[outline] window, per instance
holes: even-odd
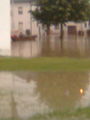
[[[59,29],[59,25],[55,25],[55,29],[58,30]]]
[[[24,8],[20,7],[18,9],[18,14],[23,14],[23,9]]]
[[[85,25],[85,28],[87,28],[87,23],[83,24]]]
[[[89,20],[88,25],[90,28],[90,22]]]
[[[18,28],[20,32],[23,32],[23,22],[19,22],[18,24]]]

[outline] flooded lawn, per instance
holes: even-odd
[[[50,38],[45,37],[41,39],[33,41],[27,41],[29,40],[23,41],[13,41],[12,44],[12,56],[31,57],[44,56],[60,56],[77,57],[90,57],[90,38],[86,36],[75,36],[73,35],[65,36],[63,40],[60,40],[60,37],[57,35],[53,35],[49,37]]]
[[[90,120],[90,107],[89,109],[90,103],[90,73],[88,72],[57,72],[59,73],[53,72],[4,72],[0,72],[0,120],[14,120],[12,119],[19,120],[68,120]]]

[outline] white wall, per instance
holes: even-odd
[[[10,0],[2,0],[0,6],[0,55],[10,55],[10,43],[11,45],[10,36]]]
[[[29,12],[31,8],[31,7],[30,3],[25,3],[21,2],[23,3],[13,3],[11,9],[12,7],[12,15],[11,20],[12,18],[12,25],[11,23],[12,27],[11,26],[12,33],[19,33],[20,32],[18,28],[18,23],[21,22],[23,23],[23,32],[24,34],[27,29],[32,29],[32,34],[34,35],[38,33],[38,31],[37,22],[34,20],[31,21],[31,14]],[[23,14],[18,14],[18,8],[21,7],[23,8]],[[34,5],[33,7],[32,5],[32,9],[35,9]]]

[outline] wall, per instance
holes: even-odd
[[[12,7],[11,11],[12,9],[11,21],[12,19],[12,25],[11,23],[12,27],[11,28],[12,32],[20,33],[18,32],[20,32],[18,28],[18,23],[21,22],[23,23],[23,32],[24,34],[26,30],[29,29],[31,30],[32,28],[32,34],[34,35],[38,33],[38,31],[37,22],[35,20],[31,19],[32,17],[30,13],[29,12],[31,8],[31,7],[30,3],[13,3],[11,9]],[[21,7],[23,8],[23,14],[18,14],[18,8]],[[32,9],[35,9],[34,5],[33,7],[32,5]]]
[[[2,0],[0,6],[0,55],[10,55],[10,46],[11,48],[10,42],[11,44],[10,35],[10,0]]]

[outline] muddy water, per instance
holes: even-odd
[[[60,56],[77,57],[90,57],[90,38],[86,36],[65,36],[61,41],[58,35],[53,35],[48,38],[46,37],[41,37],[43,38],[38,40],[32,41],[27,41],[29,40],[23,41],[13,41],[12,44],[12,56],[30,57],[45,56]]]
[[[74,111],[78,108],[85,108],[90,106],[90,73],[88,72],[74,73],[76,72],[68,73],[62,73],[64,72],[56,73],[40,73],[34,72],[36,73],[28,72],[0,72],[0,120],[3,119],[5,120],[9,118],[10,120],[15,118],[16,119],[23,120],[21,119],[30,120],[46,120],[46,117],[45,119],[42,117],[40,118],[36,117],[35,119],[35,116],[40,115],[45,115],[54,111],[61,111],[63,114],[63,111]],[[53,119],[54,120],[58,120],[57,117],[54,119],[54,116],[49,116],[48,120],[49,120]],[[69,118],[65,119],[66,120],[73,118],[70,115]],[[72,119],[72,120],[79,120],[77,116],[77,119]],[[87,116],[86,118],[83,120],[87,120]],[[79,115],[82,116],[83,116],[83,114]]]

